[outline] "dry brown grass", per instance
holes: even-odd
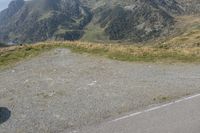
[[[174,36],[170,36],[169,38],[167,38],[164,42],[157,44],[165,47],[170,47],[187,48],[200,47],[200,16],[193,16],[189,15],[191,16],[184,16],[176,17],[176,25],[173,27],[176,27],[175,31],[179,32]]]
[[[32,45],[16,46],[5,48],[0,49],[0,67],[2,67],[10,65],[15,63],[23,59],[25,59],[30,58],[36,56],[45,51],[50,50],[54,48],[68,48],[72,50],[73,52],[84,53],[88,53],[99,56],[103,56],[109,58],[124,61],[132,61],[153,62],[187,62],[200,62],[200,47],[185,48],[171,47],[173,48],[165,47],[142,46],[126,45],[118,44],[105,44],[97,43],[83,42],[77,41],[73,42],[67,41],[50,41],[48,42],[42,42]]]

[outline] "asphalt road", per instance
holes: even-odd
[[[82,129],[82,131],[75,131],[73,132],[88,133],[199,133],[200,131],[200,95],[196,95],[191,97],[167,104],[155,107],[136,113],[127,115],[100,125],[100,126],[91,127],[86,129]]]

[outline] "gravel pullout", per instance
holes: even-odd
[[[0,71],[0,107],[7,107],[11,112],[11,116],[9,120],[0,125],[0,133],[50,133],[69,132],[74,129],[85,125],[97,123],[109,118],[113,118],[125,113],[147,107],[149,105],[158,103],[191,94],[200,92],[200,64],[174,64],[170,65],[164,64],[142,63],[133,63],[116,61],[92,56],[85,54],[78,54],[72,53],[67,49],[56,49],[38,57],[20,63],[16,66],[14,68]]]

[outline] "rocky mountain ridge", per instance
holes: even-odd
[[[92,24],[95,27],[99,26],[99,29],[102,29],[102,33],[110,40],[115,40],[135,42],[142,42],[157,38],[161,36],[167,36],[174,27],[175,21],[175,17],[178,16],[188,14],[200,14],[200,1],[196,0],[122,0],[112,0],[108,1],[104,0],[37,0],[28,1],[20,0],[15,0],[10,3],[8,8],[4,10],[0,13],[0,42],[12,42],[16,43],[27,42],[33,42],[42,41],[50,39],[55,40],[76,40],[80,39],[85,35],[92,31],[95,32],[96,28],[91,28],[90,30],[86,30],[88,25]],[[96,39],[92,37],[92,39]]]

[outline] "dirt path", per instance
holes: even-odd
[[[5,122],[0,125],[0,129],[1,133],[25,133],[29,132],[34,133],[57,133],[65,131],[69,132],[75,128],[89,124],[98,123],[107,119],[111,119],[128,112],[138,110],[157,103],[166,101],[188,95],[198,93],[200,92],[200,65],[190,64],[176,64],[171,65],[146,63],[134,63],[122,62],[96,57],[92,57],[88,55],[81,55],[73,53],[66,49],[56,49],[39,57],[20,63],[15,67],[11,69],[0,71],[0,107],[7,107],[11,112],[11,117]]]

